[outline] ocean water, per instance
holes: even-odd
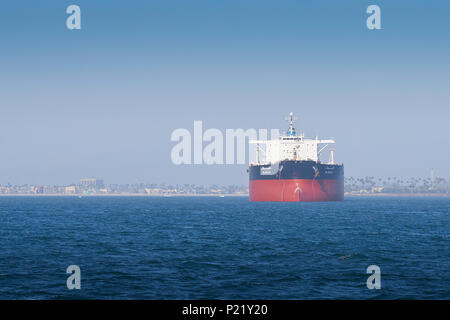
[[[252,203],[245,197],[0,197],[0,299],[450,299],[450,198],[394,198],[360,197],[348,198],[343,202],[317,203]],[[381,290],[369,290],[366,285],[368,266],[375,264],[381,268]],[[68,265],[78,265],[81,270],[81,290],[69,290],[66,285]]]

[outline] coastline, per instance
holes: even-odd
[[[248,197],[248,194],[172,194],[150,194],[152,195],[146,194],[122,193],[124,194],[0,194],[0,197],[82,197],[80,198],[87,197]]]
[[[368,193],[366,194],[344,194],[345,197],[450,197],[450,193]]]
[[[149,194],[144,194],[125,193],[121,194],[0,194],[0,197],[76,197],[80,198],[87,197],[248,197],[248,194]],[[450,197],[450,193],[419,193],[415,194],[401,193],[368,193],[366,194],[345,194],[344,197],[414,197]]]

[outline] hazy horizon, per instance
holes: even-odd
[[[144,1],[50,1],[30,2],[20,0],[3,4],[0,13],[1,60],[0,87],[0,184],[40,184],[57,185],[77,183],[80,178],[97,177],[108,183],[142,183],[240,185],[248,182],[247,165],[174,165],[169,155],[175,143],[170,140],[171,132],[179,127],[193,130],[193,120],[203,120],[204,129],[271,128],[287,129],[284,118],[291,111],[299,118],[295,128],[309,137],[336,138],[336,162],[344,163],[346,177],[429,177],[432,167],[438,177],[450,178],[449,122],[450,116],[450,3],[445,1],[345,1],[337,3],[328,1],[244,1],[230,0],[225,2],[193,0],[182,2],[172,0]],[[382,13],[382,30],[367,30],[366,25],[366,8],[373,3],[379,5]],[[66,29],[66,8],[71,4],[80,5],[82,13],[82,30]]]

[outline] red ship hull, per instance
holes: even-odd
[[[295,179],[286,179],[284,180],[256,180],[250,181],[249,192],[250,200],[253,201],[343,201],[343,183],[339,180],[333,180]]]
[[[344,198],[344,174],[343,165],[326,164],[310,161],[288,161],[273,164],[249,166],[249,195],[250,201],[342,201]]]

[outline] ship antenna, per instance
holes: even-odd
[[[298,118],[293,116],[293,112],[290,112],[289,117],[286,118],[287,121],[289,121],[289,128],[287,134],[289,136],[295,136],[296,134],[295,129],[293,125],[295,120]]]

